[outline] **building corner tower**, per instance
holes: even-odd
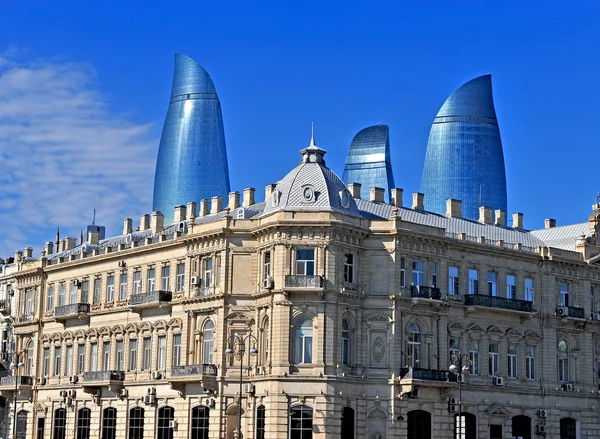
[[[445,102],[436,116],[430,131],[422,177],[421,192],[425,194],[425,210],[444,214],[446,211],[446,199],[455,199],[462,200],[463,218],[478,219],[479,206],[483,206],[507,211],[507,197],[505,168],[501,138],[493,100],[491,75],[487,74],[473,79],[459,87]]]
[[[175,57],[174,74],[170,101],[161,137],[156,166],[153,200],[153,210],[162,212],[167,223],[172,221],[175,206],[216,196],[227,198],[230,188],[227,157],[222,115],[220,102],[213,82],[206,70],[195,61],[187,56],[177,53]]]

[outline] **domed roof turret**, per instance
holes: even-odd
[[[315,143],[313,134],[310,145],[300,151],[302,158],[300,164],[285,176],[276,186],[266,203],[263,216],[279,211],[334,211],[356,216],[360,216],[356,203],[343,181],[332,171],[326,167],[324,157],[326,151],[318,147]]]

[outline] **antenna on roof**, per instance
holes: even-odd
[[[95,225],[96,209],[94,209],[93,212],[93,218],[92,225]]]
[[[482,200],[482,186],[480,183],[479,194],[478,207],[481,207],[482,203],[481,198]]]

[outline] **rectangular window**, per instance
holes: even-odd
[[[89,282],[90,281],[86,280],[82,282],[81,302],[82,303],[89,303]]]
[[[128,369],[131,371],[132,370],[136,370],[137,368],[137,339],[131,339],[129,343],[129,365]]]
[[[532,302],[534,302],[534,283],[532,278],[525,278],[524,281],[524,300]]]
[[[106,302],[108,303],[113,302],[114,300],[114,277],[115,276],[111,275],[107,277]]]
[[[449,354],[450,362],[454,361],[453,360],[453,356],[455,356],[459,358],[456,359],[460,359],[458,356],[460,352],[460,340],[456,338],[451,338],[449,342]]]
[[[515,276],[513,275],[507,275],[506,278],[506,298],[511,299],[515,299],[516,297],[516,283]]]
[[[83,344],[79,344],[78,347],[78,351],[77,356],[78,354],[77,361],[77,374],[82,374],[84,373],[85,363],[85,345]]]
[[[176,292],[182,292],[184,291],[185,281],[185,263],[178,263],[176,266]]]
[[[468,293],[469,295],[473,295],[478,294],[478,270],[474,269],[469,269],[468,273],[469,275]]]
[[[471,375],[479,375],[479,343],[477,342],[471,342],[470,347],[469,356],[470,362],[471,360],[470,371]]]
[[[560,306],[563,306],[568,307],[569,305],[569,284],[565,283],[561,283],[560,286]]]
[[[143,362],[142,369],[144,370],[148,370],[150,369],[151,361],[151,339],[150,337],[146,337],[143,341],[143,350],[144,348],[143,357]]]
[[[559,381],[562,382],[568,382],[569,380],[569,371],[568,358],[566,357],[559,357],[558,360],[558,373]]]
[[[315,254],[314,249],[296,249],[296,275],[314,275],[315,258]]]
[[[124,343],[123,340],[117,340],[116,343],[116,362],[115,369],[119,371],[125,370],[123,368]]]
[[[98,369],[98,344],[96,343],[92,343],[91,346],[90,371],[97,371]]]
[[[352,284],[353,282],[354,284],[354,255],[352,254],[345,254],[344,269],[344,282]]]
[[[535,380],[535,348],[533,347],[528,347],[530,346],[526,347],[526,378],[529,380]]]
[[[170,291],[170,265],[166,265],[162,267],[161,288],[164,291]]]
[[[151,268],[147,270],[147,292],[153,292],[155,289],[155,268]]]
[[[134,278],[133,285],[133,294],[140,294],[142,290],[141,283],[141,271],[136,271],[135,270],[133,280]]]
[[[203,285],[205,288],[210,287],[213,285],[213,262],[212,258],[208,258],[203,261],[204,269]]]
[[[44,347],[43,350],[43,371],[42,375],[44,376],[48,376],[49,374],[50,360],[50,348],[48,347]]]
[[[401,258],[400,261],[400,285],[401,287],[405,287],[406,285],[406,265],[405,258]]]
[[[173,337],[172,359],[172,365],[175,366],[180,366],[181,362],[181,334],[174,334]]]
[[[263,275],[262,279],[264,280],[268,280],[271,276],[271,255],[270,251],[265,251],[263,255]]]
[[[71,284],[70,290],[69,301],[70,304],[77,303],[78,284],[77,280],[74,280]]]
[[[109,370],[110,370],[110,342],[106,341],[108,342],[103,342],[103,357],[102,366],[104,371]]]
[[[488,272],[488,295],[491,296],[497,296],[497,273],[493,272]]]
[[[46,312],[52,312],[54,309],[54,288],[53,286],[49,286],[47,290],[46,307]]]
[[[516,347],[514,346],[509,346],[508,353],[508,378],[517,378],[518,373],[517,370],[517,358]]]
[[[595,296],[594,287],[592,286],[590,286],[590,310],[592,313],[595,312]]]
[[[119,292],[119,300],[121,301],[126,300],[127,296],[128,273],[121,273],[120,277]]]
[[[163,335],[158,337],[158,354],[157,369],[160,370],[165,370],[166,368],[166,336]]]
[[[498,374],[498,344],[494,343],[490,343],[489,346],[489,375],[494,377],[499,375]]]
[[[458,295],[459,293],[459,268],[455,266],[449,266],[448,282],[449,294],[454,295]]]
[[[433,262],[432,265],[432,286],[435,288],[437,288],[437,270],[438,264],[437,262]]]
[[[419,260],[415,260],[412,264],[412,284],[416,286],[419,286],[424,285],[424,281],[423,262]]]
[[[59,286],[58,302],[58,306],[62,306],[65,305],[65,294],[66,288],[64,283],[61,283]]]
[[[31,290],[27,290],[26,296],[27,300],[27,308],[26,312],[29,316],[30,315],[34,314],[35,298],[35,291],[30,289]]]
[[[94,289],[93,300],[93,304],[100,304],[101,302],[101,288],[102,286],[101,282],[101,278],[96,278],[94,281]]]
[[[69,344],[66,348],[66,364],[65,373],[68,377],[72,374],[73,362],[73,346]]]
[[[61,347],[56,346],[54,350],[54,376],[59,376],[61,371]]]

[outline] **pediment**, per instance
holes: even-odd
[[[526,338],[528,342],[536,343],[543,339],[542,338],[542,337],[538,332],[531,330],[532,331],[528,331],[525,335],[525,339]]]
[[[488,334],[493,335],[501,336],[505,335],[505,331],[504,331],[496,326],[494,324],[487,329]]]
[[[466,327],[461,323],[457,321],[452,323],[448,326],[448,330],[450,331],[459,332],[464,332],[466,331]]]
[[[128,333],[135,333],[138,331],[138,327],[134,324],[133,323],[126,326],[125,330]]]
[[[500,404],[495,404],[486,409],[486,413],[490,416],[510,417],[511,413],[507,408]]]
[[[159,330],[165,330],[167,326],[166,322],[163,320],[158,320],[154,325],[154,329]]]
[[[388,323],[390,322],[390,318],[386,316],[379,314],[375,314],[366,318],[367,323]]]
[[[508,330],[506,334],[512,340],[519,340],[524,337],[524,335],[520,330],[513,328],[512,328]]]
[[[474,332],[485,333],[486,331],[485,329],[478,324],[474,323],[468,327],[469,332]]]
[[[181,320],[176,318],[172,318],[168,323],[168,326],[173,329],[177,328],[181,328],[182,324],[181,325]]]
[[[124,332],[123,326],[119,325],[117,325],[112,328],[112,333],[115,334],[123,334]]]

